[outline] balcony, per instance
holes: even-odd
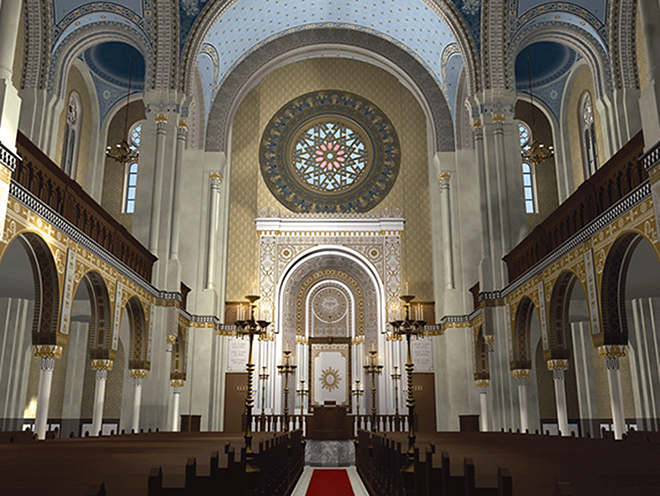
[[[621,200],[644,182],[648,177],[641,160],[644,150],[643,135],[640,131],[591,177],[579,186],[577,190],[556,209],[509,253],[503,259],[507,263],[510,283],[514,281],[540,261],[578,233],[601,214]]]
[[[22,159],[16,166],[12,179],[95,242],[147,281],[151,282],[152,268],[157,258],[74,181],[67,175],[47,156],[23,134],[19,132],[17,138],[17,153]]]

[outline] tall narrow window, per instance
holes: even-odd
[[[579,113],[580,133],[585,174],[585,178],[592,176],[598,168],[598,162],[593,110],[591,94],[586,90],[580,98]]]
[[[526,213],[537,213],[536,203],[534,166],[530,161],[523,159],[522,164],[523,187]],[[524,123],[520,120],[519,125],[519,135],[521,151],[528,151],[532,143],[531,129]]]
[[[127,164],[125,179],[124,196],[124,213],[134,213],[135,209],[135,203],[137,187],[138,163],[137,161],[132,161]],[[129,132],[128,141],[132,149],[137,150],[139,149],[141,138],[141,132],[142,122],[138,122],[132,126]]]
[[[75,179],[80,138],[81,116],[81,105],[78,93],[72,92],[69,99],[68,105],[62,158],[61,165],[64,172],[71,177]]]

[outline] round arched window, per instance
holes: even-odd
[[[398,175],[400,160],[399,141],[393,126],[387,117],[372,103],[354,94],[335,91],[306,94],[288,103],[271,119],[262,137],[260,155],[262,176],[271,192],[284,206],[296,212],[365,212],[376,206],[390,191]]]

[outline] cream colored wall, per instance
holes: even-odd
[[[603,165],[604,152],[601,119],[597,112],[593,82],[593,77],[590,69],[585,63],[578,66],[569,79],[566,89],[567,97],[562,111],[567,129],[564,135],[568,137],[570,156],[570,167],[572,171],[574,190],[578,188],[585,178],[580,137],[580,130],[578,118],[578,108],[581,97],[584,91],[589,91],[592,97],[599,167]]]
[[[636,51],[640,90],[643,92],[648,85],[648,64],[644,36],[641,23],[641,17],[639,9],[639,1],[637,4],[636,27],[635,33],[636,39]]]
[[[65,94],[64,109],[61,114],[60,121],[58,127],[58,136],[56,146],[56,151],[54,157],[55,162],[62,166],[62,157],[66,127],[67,112],[69,99],[72,92],[77,92],[80,98],[82,108],[81,111],[80,144],[78,149],[78,153],[75,180],[82,185],[86,185],[90,158],[90,145],[92,138],[93,129],[92,108],[92,101],[87,86],[81,73],[75,66],[71,66],[67,80],[67,86]]]
[[[227,274],[227,301],[242,300],[257,280],[258,242],[254,221],[260,208],[266,208],[285,212],[286,210],[270,192],[260,175],[258,149],[262,134],[271,117],[285,104],[300,95],[317,90],[330,89],[352,92],[370,100],[388,116],[397,131],[402,148],[401,169],[396,183],[388,195],[372,212],[379,212],[386,208],[401,207],[406,221],[403,242],[404,279],[409,282],[410,290],[420,300],[433,301],[433,269],[432,265],[426,122],[424,114],[412,94],[387,72],[368,64],[354,60],[339,58],[315,58],[297,62],[274,71],[263,79],[244,99],[236,114],[233,126],[231,158],[228,265]]]

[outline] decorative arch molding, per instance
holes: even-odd
[[[469,75],[468,84],[471,95],[480,90],[479,52],[465,20],[455,5],[451,2],[444,0],[423,0],[444,22],[452,32],[462,54]],[[217,21],[237,0],[221,0],[216,2],[209,2],[197,18],[186,40],[181,59],[181,66],[186,70],[180,72],[180,88],[189,94],[196,66],[196,60],[208,33]]]
[[[126,301],[125,309],[128,317],[130,333],[130,350],[128,351],[129,361],[129,369],[141,369],[150,370],[150,365],[148,359],[148,335],[146,318],[142,303],[137,297],[133,296]]]
[[[608,43],[610,55],[613,84],[615,89],[634,88],[639,89],[639,78],[636,48],[636,30],[637,0],[610,0],[608,14]]]
[[[151,43],[148,39],[138,28],[134,28],[118,22],[107,21],[102,24],[98,23],[86,25],[76,30],[65,38],[55,49],[51,58],[51,65],[48,82],[48,90],[62,96],[65,89],[66,76],[74,60],[87,49],[97,44],[112,41],[124,42],[133,46],[143,55],[145,62],[145,88],[149,88],[153,83],[153,63]]]
[[[568,46],[584,57],[590,68],[594,78],[594,87],[598,99],[612,90],[612,83],[609,58],[602,44],[594,37],[582,29],[566,23],[557,23],[543,22],[526,27],[518,32],[512,41],[508,55],[507,68],[507,83],[509,87],[515,88],[515,76],[514,69],[516,56],[524,47],[537,42],[547,41],[559,43]]]
[[[91,311],[91,320],[89,328],[89,347],[91,360],[114,360],[116,356],[117,350],[112,348],[112,311],[107,286],[102,276],[97,272],[89,271],[82,278],[82,282],[85,286],[88,292]]]
[[[545,359],[561,359],[566,360],[570,358],[572,343],[569,316],[571,295],[574,287],[578,280],[577,276],[572,271],[563,271],[554,282],[548,310],[548,324],[549,350],[550,356]]]
[[[523,297],[518,304],[515,311],[515,317],[512,324],[512,358],[510,365],[510,370],[523,369],[531,369],[532,365],[533,357],[531,349],[531,331],[532,319],[536,308],[531,298],[527,297]],[[538,311],[536,313],[538,318]]]
[[[453,122],[448,105],[436,79],[431,75],[424,65],[403,49],[393,43],[373,34],[353,29],[335,27],[331,28],[318,28],[293,32],[282,36],[266,43],[244,58],[226,77],[214,96],[208,115],[206,133],[206,151],[227,151],[233,116],[240,103],[257,80],[276,68],[298,59],[302,56],[325,53],[329,50],[336,54],[338,46],[349,47],[354,56],[362,55],[366,58],[370,57],[378,65],[401,71],[397,76],[409,78],[417,93],[417,98],[433,127],[432,133],[437,151],[454,151],[455,147],[454,143]],[[186,84],[186,92],[190,93],[192,89],[192,80]],[[189,71],[195,71],[195,66],[189,67]],[[451,126],[452,132],[447,132],[447,126]]]
[[[23,61],[21,89],[43,89],[47,86],[51,47],[51,24],[52,14],[51,10],[52,2],[44,2],[40,0],[24,0],[25,50],[23,56]]]
[[[47,345],[61,346],[66,345],[66,340],[58,334],[60,291],[60,283],[58,269],[49,246],[38,234],[31,232],[24,232],[15,238],[22,244],[28,256],[32,269],[35,295],[34,314],[32,329],[32,343],[36,346]]]
[[[366,260],[352,250],[342,247],[326,247],[308,250],[290,264],[282,277],[278,287],[276,308],[281,309],[276,328],[282,330],[282,343],[292,349],[297,334],[304,334],[304,321],[298,321],[299,316],[304,319],[304,312],[298,312],[299,306],[304,306],[304,298],[314,283],[325,280],[341,280],[354,287],[363,300],[363,331],[365,338],[375,343],[379,332],[385,323],[385,293],[382,282],[375,268]]]
[[[346,273],[339,273],[337,278],[327,277],[329,274],[318,273],[313,275],[302,284],[299,291],[296,303],[297,320],[298,324],[296,331],[296,335],[316,336],[316,331],[312,309],[319,294],[329,289],[335,289],[346,298],[346,330],[353,332],[349,336],[364,334],[364,299],[360,285]]]

